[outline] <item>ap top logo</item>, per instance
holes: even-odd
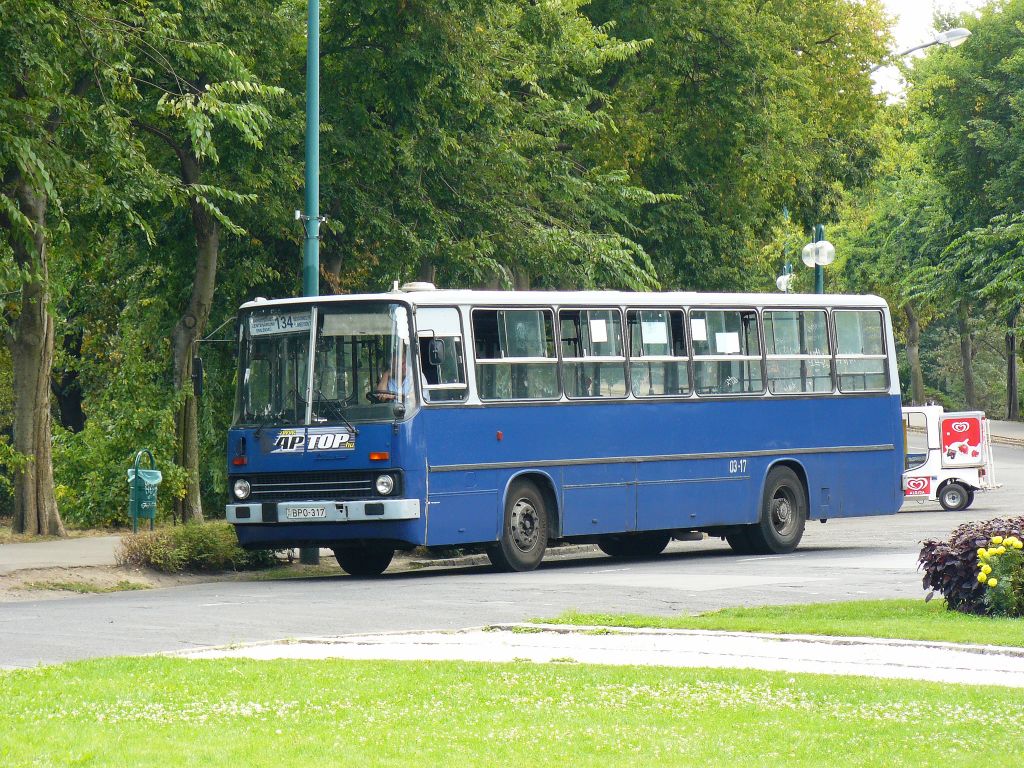
[[[346,431],[332,431],[303,434],[297,430],[282,430],[275,440],[271,453],[282,453],[312,451],[350,450],[354,448],[354,439],[352,434]]]

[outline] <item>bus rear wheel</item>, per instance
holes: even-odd
[[[544,496],[531,481],[516,481],[510,487],[506,499],[502,532],[497,543],[486,548],[488,557],[495,568],[502,571],[527,571],[535,569],[543,559],[548,539],[548,511]]]
[[[671,539],[670,534],[659,532],[645,532],[641,533],[605,536],[598,539],[597,544],[598,548],[610,557],[626,559],[643,559],[657,556],[665,549]]]
[[[769,472],[763,493],[759,523],[746,527],[745,533],[750,547],[745,553],[760,554],[785,554],[794,551],[802,538],[808,513],[808,504],[803,485],[795,472],[787,467],[775,467]]]
[[[394,554],[394,547],[374,547],[338,548],[333,550],[337,561],[340,567],[349,574],[353,576],[377,576],[383,573],[390,564]]]

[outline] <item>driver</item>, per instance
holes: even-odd
[[[407,358],[402,357],[400,374],[397,378],[393,376],[390,367],[384,370],[378,383],[375,394],[380,401],[392,401],[397,399],[400,392],[403,400],[411,394],[411,380],[407,374]]]

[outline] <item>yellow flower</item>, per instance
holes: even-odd
[[[990,565],[986,564],[984,564],[981,568],[981,572],[986,575],[990,573],[991,573],[992,569]]]
[[[1023,548],[1024,548],[1024,542],[1019,541],[1021,540],[1016,540],[1013,545],[1013,548],[1019,550]]]
[[[998,554],[997,548],[992,547],[994,548],[989,548],[987,551],[987,556],[989,557],[994,556]]]
[[[996,587],[999,581],[995,578],[989,578],[987,583],[989,587]]]
[[[996,553],[1000,555],[1005,554],[1006,550],[1005,546],[999,546],[996,551]]]
[[[987,549],[983,548],[979,548],[977,551],[979,558],[985,558],[988,556]]]
[[[986,574],[982,572],[983,573],[979,573],[977,579],[979,583],[985,583],[987,580],[987,576]]]
[[[997,545],[1003,543],[1003,537],[999,536],[993,536],[991,539],[991,543]]]

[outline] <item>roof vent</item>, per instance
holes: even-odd
[[[415,282],[409,282],[402,285],[400,290],[403,292],[413,292],[432,291],[436,290],[436,286],[430,282],[417,281]]]

